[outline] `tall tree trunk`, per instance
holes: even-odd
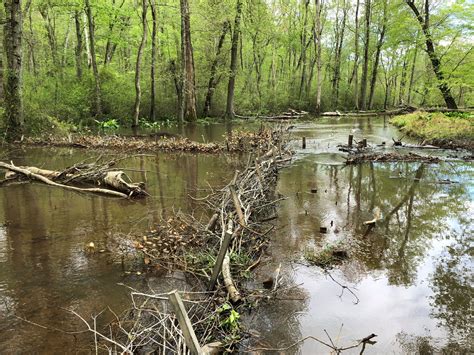
[[[226,118],[233,119],[235,114],[234,107],[235,80],[236,81],[238,58],[238,47],[239,43],[240,27],[242,8],[242,0],[237,0],[236,5],[236,14],[233,32],[231,50],[231,56],[230,73],[228,87],[227,97],[226,114]]]
[[[358,80],[359,78],[358,74],[359,62],[359,18],[360,0],[357,0],[356,4],[355,19],[354,47],[355,51],[354,65],[351,77],[349,81],[349,85],[354,79],[354,101],[355,109],[358,110],[359,108],[359,85]]]
[[[111,62],[113,55],[113,53],[115,50],[116,43],[112,40],[113,30],[118,21],[119,13],[117,12],[114,17],[110,20],[109,24],[108,35],[105,50],[104,62],[104,66],[105,66]],[[116,8],[119,12],[123,6],[126,0],[122,0],[121,4]],[[115,8],[115,0],[113,0],[113,5]]]
[[[23,117],[21,67],[22,69],[22,14],[21,12],[22,0],[4,0],[3,4],[5,11],[5,16],[3,36],[6,62],[4,71],[5,99],[5,116],[7,127],[5,138],[10,142],[19,138],[23,131],[24,122]]]
[[[404,96],[406,83],[407,71],[407,65],[408,55],[408,51],[407,51],[404,58],[403,63],[401,76],[400,85],[399,96],[398,101],[398,105],[400,105],[404,104],[404,99],[403,101]]]
[[[5,51],[4,44],[4,34],[3,27],[5,26],[0,26],[0,105],[3,105],[4,99],[4,55]],[[4,6],[0,4],[0,21],[5,21]]]
[[[316,84],[317,88],[316,97],[316,105],[315,109],[317,115],[321,112],[321,101],[322,81],[322,77],[321,73],[322,69],[322,59],[321,61],[322,51],[321,41],[322,33],[321,17],[322,9],[322,0],[315,0],[316,13],[315,16],[316,16],[315,33],[314,37],[316,50],[316,58],[317,73]]]
[[[33,32],[32,17],[32,10],[30,5],[28,8],[28,20],[29,26],[28,37],[24,37],[27,42],[28,46],[28,70],[31,71],[30,69],[30,65],[31,65],[33,73],[35,77],[38,75],[37,66],[37,62],[35,54],[35,45],[34,47],[35,37]],[[26,14],[26,8],[23,13]]]
[[[44,22],[44,26],[46,30],[48,41],[50,47],[52,63],[54,71],[55,73],[59,68],[59,63],[57,49],[57,41],[55,31],[55,29],[51,20],[50,14],[49,3],[45,3],[39,7],[39,11],[42,17]]]
[[[380,57],[381,50],[383,45],[386,31],[387,19],[387,0],[385,0],[383,4],[383,21],[381,30],[379,38],[377,44],[376,48],[375,61],[373,65],[372,72],[370,87],[369,100],[368,105],[369,111],[372,107],[375,89],[377,76],[378,68]]]
[[[135,86],[136,94],[134,108],[134,114],[132,127],[138,127],[139,123],[139,119],[141,98],[141,87],[140,83],[141,71],[141,66],[143,50],[147,39],[147,0],[142,0],[142,19],[141,17],[143,35],[139,46],[137,55],[135,71]]]
[[[90,47],[89,38],[90,38],[88,28],[88,22],[87,17],[85,12],[83,12],[83,31],[85,40],[85,44],[87,59],[87,64],[88,68],[90,68],[92,64],[92,59]]]
[[[151,83],[150,110],[150,120],[154,122],[156,121],[156,70],[157,48],[156,38],[157,36],[157,13],[156,0],[150,0],[150,4],[152,17],[152,45],[151,62],[150,79]]]
[[[368,73],[369,56],[370,36],[370,28],[371,8],[371,4],[370,0],[365,0],[365,30],[364,53],[364,58],[362,75],[361,82],[361,88],[360,95],[359,106],[361,110],[367,110],[367,97],[366,97]]]
[[[301,37],[301,54],[299,63],[297,64],[301,66],[301,75],[299,89],[299,93],[298,98],[301,99],[303,92],[304,84],[306,80],[306,62],[307,54],[306,56],[307,42],[306,44],[307,30],[306,30],[308,19],[307,21],[308,14],[309,0],[305,0],[304,3],[305,8],[304,12],[304,16],[302,32]]]
[[[211,66],[210,75],[208,86],[207,94],[206,95],[203,113],[205,117],[209,115],[211,107],[213,97],[215,89],[217,85],[217,69],[219,61],[220,55],[225,39],[226,35],[230,28],[230,23],[227,21],[225,21],[223,27],[216,50],[216,54]]]
[[[75,57],[76,65],[76,74],[79,80],[82,78],[82,67],[83,47],[83,43],[81,25],[80,17],[79,12],[80,11],[76,10],[74,16],[75,21],[76,37]]]
[[[89,33],[88,32],[90,45],[91,64],[95,81],[95,95],[94,99],[95,109],[94,116],[102,116],[102,106],[101,95],[100,80],[97,63],[95,51],[95,42],[94,25],[91,8],[89,0],[85,0],[85,7],[87,18]]]
[[[189,4],[188,0],[180,0],[181,17],[182,57],[183,81],[183,87],[184,111],[183,118],[188,121],[195,121],[197,118],[195,78],[195,74],[193,50],[191,36],[191,30]]]
[[[418,50],[418,43],[416,43],[414,51],[414,55],[412,64],[411,69],[409,85],[408,91],[407,104],[410,105],[412,101],[412,93],[415,75],[416,62],[417,58]]]
[[[72,20],[72,18],[69,18],[66,32],[65,37],[63,44],[63,54],[61,60],[61,68],[65,68],[67,63],[67,53],[69,46],[70,27]]]
[[[444,75],[441,69],[441,63],[439,58],[435,50],[434,44],[432,38],[429,26],[429,0],[425,0],[424,19],[416,6],[414,0],[406,0],[407,4],[413,12],[421,27],[425,37],[425,41],[428,55],[430,59],[432,66],[433,70],[438,81],[438,87],[445,101],[447,108],[452,109],[457,109],[457,105],[451,93],[450,87],[448,85],[445,81]]]
[[[339,97],[340,70],[341,64],[341,58],[343,42],[348,9],[345,0],[343,0],[342,9],[343,13],[343,17],[340,25],[341,26],[337,25],[336,41],[335,58],[334,68],[333,85],[332,90],[334,107],[338,107]]]

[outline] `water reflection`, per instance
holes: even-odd
[[[62,353],[66,347],[72,351],[80,350],[90,339],[88,335],[70,336],[38,327],[23,321],[19,317],[54,328],[65,330],[82,329],[82,324],[64,308],[72,308],[87,316],[97,312],[108,306],[119,312],[128,304],[128,291],[116,284],[123,282],[138,285],[147,280],[138,277],[126,276],[119,261],[108,252],[91,256],[85,252],[84,246],[92,240],[100,249],[105,248],[116,233],[140,233],[158,223],[161,219],[179,210],[195,213],[197,218],[210,212],[200,208],[190,196],[198,198],[208,194],[209,186],[220,187],[230,180],[235,169],[241,167],[239,156],[220,156],[181,154],[157,154],[151,156],[143,155],[124,160],[120,165],[134,181],[146,181],[151,198],[134,202],[72,192],[33,183],[15,185],[0,189],[0,317],[2,321],[0,328],[0,353],[21,350],[27,352]],[[98,153],[60,149],[31,149],[24,152],[16,151],[8,157],[17,164],[38,166],[54,169],[61,169],[81,161],[97,158]]]
[[[398,163],[368,164],[344,167],[315,164],[313,156],[306,156],[281,173],[278,187],[279,193],[288,198],[279,208],[279,230],[272,251],[274,261],[291,258],[296,261],[304,259],[305,251],[336,242],[350,243],[351,257],[348,262],[332,271],[333,275],[344,284],[354,287],[361,302],[354,306],[350,295],[346,294],[340,299],[338,287],[317,268],[293,264],[292,268],[286,270],[294,284],[304,283],[301,289],[309,294],[304,315],[299,318],[300,337],[310,335],[326,337],[323,328],[346,344],[372,333],[378,334],[378,344],[367,353],[400,352],[403,348],[396,335],[402,332],[416,336],[426,336],[426,329],[439,346],[466,347],[470,336],[469,329],[472,310],[468,311],[472,296],[472,224],[473,173],[471,164],[455,164],[427,165],[412,163]],[[302,304],[283,303],[278,312],[289,314],[301,311]],[[305,342],[301,349],[305,353],[323,352],[327,350],[314,343]],[[381,218],[373,228],[364,225],[364,221],[372,220],[377,210],[381,211]],[[281,344],[281,334],[274,335],[270,332],[265,340]],[[319,233],[320,227],[328,227],[328,234]],[[285,346],[299,339],[286,339]],[[282,323],[275,323],[264,327],[277,326]]]

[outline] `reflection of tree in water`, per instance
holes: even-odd
[[[441,324],[447,328],[451,337],[456,337],[458,341],[473,339],[472,319],[474,318],[474,311],[472,306],[472,302],[474,294],[473,283],[474,279],[472,275],[472,259],[474,255],[474,238],[469,232],[469,227],[467,227],[460,233],[453,233],[452,238],[454,241],[446,250],[438,261],[430,283],[434,293],[431,297],[432,315],[439,319]]]
[[[412,285],[416,277],[418,264],[422,261],[434,240],[446,234],[446,223],[442,222],[451,217],[457,218],[465,212],[465,207],[458,202],[466,195],[466,187],[462,184],[440,185],[435,182],[443,179],[443,174],[448,174],[448,167],[440,166],[436,170],[424,165],[405,164],[386,164],[377,166],[375,173],[370,172],[371,179],[377,179],[377,184],[366,179],[367,184],[362,183],[361,192],[357,186],[353,194],[362,194],[362,206],[366,204],[373,208],[373,200],[378,201],[374,204],[381,209],[383,218],[369,234],[365,229],[356,229],[357,234],[367,235],[362,240],[362,247],[358,257],[371,269],[387,269],[389,282],[396,285]],[[358,226],[363,225],[359,219]]]
[[[397,341],[405,354],[431,355],[436,353],[437,354],[471,354],[473,349],[469,349],[469,347],[465,347],[455,342],[450,341],[441,345],[438,341],[429,335],[421,336],[416,336],[403,332],[398,334],[397,335]]]

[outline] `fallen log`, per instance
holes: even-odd
[[[22,174],[28,178],[39,181],[51,186],[60,187],[68,190],[80,192],[100,193],[123,198],[129,198],[126,194],[116,191],[106,189],[98,188],[81,188],[73,186],[65,185],[55,182],[44,176],[34,173],[29,170],[24,168],[16,167],[12,165],[0,162],[0,167],[13,171],[17,173]]]
[[[59,187],[73,191],[104,194],[123,198],[138,197],[146,195],[143,183],[134,184],[124,181],[124,171],[108,171],[100,168],[96,169],[89,167],[87,171],[83,172],[82,170],[69,168],[64,172],[42,169],[35,167],[18,167],[12,164],[0,162],[0,168],[7,169],[6,179],[12,180],[19,177],[18,174],[33,180],[39,181],[51,186]],[[77,185],[92,184],[109,187],[107,188],[89,188],[70,185],[73,184]],[[65,172],[76,170],[76,174],[69,172]],[[109,163],[105,166],[113,165]]]

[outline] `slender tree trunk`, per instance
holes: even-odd
[[[361,82],[361,91],[360,95],[359,106],[361,110],[367,110],[367,97],[366,97],[368,73],[369,57],[370,35],[370,28],[371,6],[371,0],[365,0],[365,31],[364,54],[364,58],[362,75]]]
[[[57,41],[55,32],[56,32],[53,24],[51,20],[49,9],[49,5],[50,4],[46,3],[39,7],[39,11],[44,21],[44,26],[46,30],[48,41],[50,47],[52,63],[55,72],[59,70],[58,50]]]
[[[141,17],[143,35],[139,46],[137,55],[135,73],[135,86],[136,94],[134,108],[134,114],[133,123],[132,127],[138,127],[139,123],[139,119],[141,98],[141,87],[140,83],[141,71],[141,66],[143,50],[147,39],[147,0],[142,0],[142,19]]]
[[[5,26],[0,26],[0,105],[3,105],[4,99],[4,55],[5,51],[4,44],[4,34],[3,27]],[[0,5],[0,21],[5,21],[4,6]]]
[[[150,4],[152,17],[152,42],[151,65],[150,77],[151,85],[150,108],[150,120],[154,122],[156,121],[156,70],[157,48],[156,38],[157,36],[157,13],[156,0],[150,0]]]
[[[69,47],[70,26],[72,21],[72,19],[71,17],[68,21],[67,29],[63,45],[63,54],[61,60],[61,67],[64,68],[66,67],[67,56],[67,52]]]
[[[435,50],[434,44],[432,38],[429,26],[429,0],[425,0],[425,4],[424,19],[416,6],[414,1],[406,0],[407,4],[413,12],[421,27],[425,37],[425,41],[428,55],[430,59],[432,66],[433,70],[438,81],[438,87],[445,101],[447,108],[452,109],[457,109],[457,105],[451,93],[450,87],[448,85],[445,80],[444,75],[441,69],[441,63],[439,58]]]
[[[82,67],[83,47],[83,43],[81,25],[80,17],[78,9],[77,11],[76,9],[74,17],[75,21],[76,39],[75,55],[76,67],[76,74],[79,80],[82,78]]]
[[[378,69],[380,57],[381,50],[383,45],[386,31],[387,19],[387,0],[385,0],[383,6],[384,6],[383,11],[383,21],[381,30],[379,38],[377,44],[376,48],[375,61],[373,65],[372,72],[370,87],[369,100],[368,105],[369,111],[372,107],[375,89]]]
[[[22,63],[22,0],[4,0],[3,4],[5,11],[5,16],[3,36],[6,62],[4,72],[5,98],[4,102],[5,116],[7,127],[5,138],[9,141],[13,141],[21,137],[23,130],[24,123],[23,116],[22,87],[21,73]]]
[[[403,61],[402,71],[401,75],[400,86],[398,102],[398,105],[400,105],[404,104],[404,99],[403,101],[405,91],[406,83],[407,72],[407,68],[408,52],[407,52]]]
[[[91,59],[91,63],[94,77],[95,81],[95,95],[94,99],[95,109],[94,116],[102,116],[102,106],[101,95],[100,80],[95,51],[95,41],[94,26],[92,14],[92,11],[89,0],[85,0],[85,7],[87,18],[88,23],[90,48]]]
[[[355,17],[355,27],[354,44],[355,54],[353,71],[349,83],[350,85],[352,80],[354,80],[354,101],[355,109],[358,110],[359,108],[359,85],[358,81],[359,77],[358,73],[359,63],[359,18],[360,0],[357,0],[356,6]]]
[[[299,65],[301,66],[301,75],[299,89],[299,99],[301,99],[303,92],[304,84],[306,80],[306,60],[307,56],[306,53],[307,43],[306,45],[307,30],[306,30],[308,19],[307,21],[308,14],[309,0],[305,0],[304,4],[305,8],[304,13],[304,18],[302,31],[301,38],[301,53]]]
[[[238,47],[239,43],[240,27],[242,8],[242,0],[237,0],[236,5],[236,14],[233,32],[231,50],[231,56],[230,73],[228,87],[227,97],[226,114],[226,118],[230,119],[234,118],[235,113],[234,108],[234,102],[235,84],[237,72],[238,58]]]
[[[407,104],[410,105],[412,101],[412,92],[414,83],[415,73],[416,63],[418,51],[418,43],[416,43],[414,51],[414,55],[412,64],[411,69],[409,85],[408,91]]]
[[[116,44],[112,39],[113,32],[114,28],[118,21],[119,14],[117,12],[114,17],[110,20],[109,24],[108,35],[105,50],[104,62],[104,66],[105,66],[111,62],[115,48]],[[126,0],[122,0],[121,4],[115,9],[119,11],[123,6]],[[115,7],[115,0],[113,0],[113,4]]]
[[[87,56],[87,64],[88,68],[90,68],[92,64],[92,59],[90,46],[89,39],[90,38],[88,28],[88,20],[85,12],[83,12],[83,31],[84,35],[86,52]]]
[[[24,38],[27,42],[28,46],[28,69],[30,72],[30,65],[31,65],[33,73],[35,77],[38,75],[37,66],[37,62],[35,54],[35,44],[34,46],[35,41],[35,37],[33,32],[32,19],[32,13],[31,6],[29,6],[28,9],[29,34],[28,38]],[[26,11],[24,10],[23,14],[26,14]]]
[[[343,42],[348,9],[345,0],[343,0],[342,8],[343,14],[342,22],[338,28],[336,36],[336,42],[335,57],[334,70],[333,85],[332,89],[333,93],[333,99],[334,107],[338,107],[339,97],[340,72],[341,64],[341,58]]]
[[[322,33],[321,17],[322,9],[322,0],[315,0],[316,14],[315,35],[314,35],[316,43],[315,44],[316,46],[317,70],[316,87],[317,85],[316,100],[316,105],[315,109],[317,115],[321,112],[321,106],[322,78],[321,74],[322,70],[322,59],[321,61],[322,51],[321,41]]]
[[[217,69],[219,61],[220,55],[225,39],[226,35],[230,28],[230,23],[227,21],[225,21],[223,27],[219,40],[217,47],[216,54],[211,66],[210,75],[208,86],[207,94],[206,95],[203,113],[205,117],[209,115],[211,107],[213,97],[215,89],[217,85]]]
[[[188,0],[180,0],[181,14],[181,18],[182,50],[183,81],[184,119],[188,121],[195,121],[197,118],[195,78],[194,60],[191,36],[190,17],[189,4]]]

